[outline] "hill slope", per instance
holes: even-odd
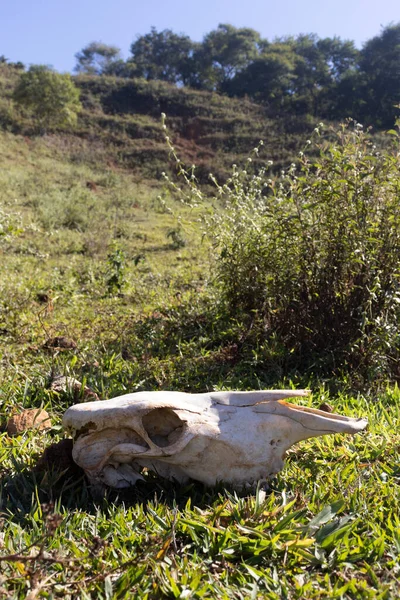
[[[264,108],[248,100],[233,99],[214,93],[181,88],[159,81],[132,80],[102,76],[77,76],[74,81],[80,90],[83,107],[77,128],[74,132],[58,130],[63,138],[62,145],[66,154],[72,161],[83,160],[89,162],[105,161],[128,169],[147,178],[158,178],[167,167],[169,158],[160,119],[162,113],[167,114],[168,126],[181,159],[186,163],[197,165],[197,174],[201,181],[206,181],[210,171],[222,179],[226,177],[232,164],[244,161],[255,145],[262,139],[265,146],[264,159],[273,159],[277,168],[287,165],[303,145],[314,124],[307,116],[269,119]],[[0,65],[0,125],[13,132],[28,135],[35,133],[29,116],[17,114],[10,101],[12,91],[20,72],[10,65]]]

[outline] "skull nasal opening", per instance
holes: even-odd
[[[172,409],[166,408],[159,408],[151,411],[142,418],[142,424],[152,442],[160,447],[166,447],[177,442],[183,430],[184,423]]]

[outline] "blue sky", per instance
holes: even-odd
[[[354,40],[359,48],[367,40],[380,32],[382,27],[392,22],[400,22],[400,0],[241,0],[201,0],[194,2],[190,0],[0,0],[0,55],[5,55],[10,61],[21,61],[27,64],[50,64],[60,71],[72,71],[75,64],[74,54],[91,41],[98,41],[119,46],[125,58],[129,57],[129,47],[137,35],[146,34],[153,25],[159,30],[169,28],[178,33],[187,33],[193,40],[200,41],[206,33],[217,27],[219,23],[229,23],[238,27],[245,26],[254,28],[270,41],[276,37],[304,33],[315,33],[322,37],[337,35],[342,38]]]

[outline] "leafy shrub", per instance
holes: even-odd
[[[218,280],[226,310],[232,315],[250,319],[255,331],[265,339],[278,337],[296,367],[321,368],[325,370],[351,368],[362,376],[397,375],[400,341],[399,323],[400,313],[400,192],[398,134],[392,131],[394,145],[379,153],[359,124],[350,122],[338,129],[329,131],[330,142],[318,141],[319,159],[312,161],[301,151],[298,163],[276,177],[270,176],[266,167],[252,175],[252,157],[247,169],[239,170],[234,166],[231,178],[222,186],[214,180],[223,209],[216,207],[207,227],[217,250]],[[185,199],[198,202],[202,195],[193,177],[179,167],[190,190]]]
[[[125,277],[125,271],[126,265],[125,260],[125,256],[121,248],[114,242],[111,247],[107,259],[107,264],[108,266],[105,278],[105,280],[108,295],[120,294],[126,282]]]
[[[72,127],[76,125],[78,112],[82,109],[79,99],[79,91],[68,74],[60,74],[43,65],[32,65],[28,71],[22,74],[13,94],[14,101],[22,107],[31,111],[42,131],[52,127]]]
[[[0,98],[0,128],[4,129],[4,130],[8,131],[12,130],[12,129],[16,122],[15,116],[11,102],[5,98]]]

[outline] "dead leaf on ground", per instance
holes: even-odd
[[[76,349],[77,345],[75,341],[65,336],[57,336],[53,338],[49,338],[44,344],[44,348],[49,349],[60,349],[64,350],[71,349]]]

